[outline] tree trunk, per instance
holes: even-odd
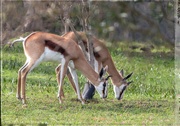
[[[68,4],[66,4],[68,3],[64,4],[63,8],[63,12],[64,22],[65,33],[69,32],[69,25],[68,21],[70,20],[69,17],[70,8]]]
[[[91,39],[92,37],[91,28],[90,28],[88,23],[88,19],[90,15],[89,9],[90,11],[90,5],[89,7],[90,3],[86,2],[88,1],[85,2],[82,0],[83,7],[82,8],[82,16],[83,20],[82,18],[83,22],[83,28],[86,28],[84,30],[87,35],[88,41],[88,52],[90,57],[89,58],[90,65],[94,68],[95,67],[94,64],[94,60],[95,56],[94,58],[93,48],[93,44]]]
[[[85,2],[82,0],[83,7],[82,9],[83,27],[88,39],[87,41],[88,45],[89,61],[90,65],[94,68],[92,69],[95,69],[94,61],[95,59],[93,51],[93,43],[91,37],[92,39],[91,27],[89,26],[88,21],[90,14],[89,9],[90,11],[90,3],[86,2],[88,1]],[[95,88],[92,83],[87,82],[85,85],[83,92],[83,98],[86,99],[92,99],[95,93]]]
[[[27,8],[27,10],[24,21],[22,30],[24,31],[22,32],[32,31],[30,32],[37,30],[43,30],[43,23],[41,17],[36,14],[35,10],[34,6],[35,8],[35,4],[37,4],[37,1],[29,1],[23,0],[24,8]]]

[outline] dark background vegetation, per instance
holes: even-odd
[[[145,2],[140,1],[134,2],[127,2],[123,1],[115,2],[90,2],[90,8],[89,23],[91,27],[92,33],[99,38],[115,43],[122,41],[129,41],[152,42],[155,44],[159,44],[170,43],[170,45],[174,45],[174,2],[171,0],[167,1]],[[2,39],[2,45],[9,41],[9,39],[19,36],[26,32],[40,31],[44,31],[53,33],[61,35],[64,33],[64,25],[62,22],[62,18],[67,10],[66,8],[68,8],[70,18],[76,30],[83,30],[82,23],[82,1],[77,2],[52,1],[43,1],[41,0],[37,1],[33,1],[20,0],[16,1],[3,1],[2,4],[3,9],[2,14],[2,24],[3,28]]]

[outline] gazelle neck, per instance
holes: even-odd
[[[120,86],[120,82],[121,82],[123,78],[120,74],[115,67],[115,66],[112,60],[111,55],[108,59],[107,57],[107,60],[103,62],[103,66],[108,65],[108,71],[107,71],[109,75],[112,75],[111,79],[113,84],[119,86]]]
[[[81,72],[82,72],[83,75],[88,78],[90,82],[96,86],[100,85],[99,84],[99,81],[98,80],[99,76],[94,70],[88,63],[85,59],[85,58],[81,56],[82,57],[80,57],[76,60],[74,60],[75,67]]]

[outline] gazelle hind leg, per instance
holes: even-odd
[[[21,74],[20,72],[21,76],[21,93],[22,103],[25,104],[26,104],[26,96],[25,91],[26,83],[26,79],[27,75],[35,66],[36,65],[34,61],[30,61],[26,64],[28,65],[25,65],[21,70]]]
[[[62,59],[61,64],[60,78],[59,80],[61,80],[59,82],[58,95],[57,97],[59,98],[59,102],[62,103],[63,102],[61,96],[62,86],[63,88],[63,82],[65,75],[67,71],[68,63],[69,62],[65,60],[67,59]]]
[[[78,97],[78,99],[82,102],[80,103],[84,104],[84,99],[83,101],[82,97],[80,93],[80,89],[78,83],[78,77],[76,72],[75,69],[74,69],[70,67],[69,67],[71,75],[72,75],[75,85]]]
[[[77,94],[77,92],[75,84],[72,76],[69,69],[68,68],[67,75],[68,79],[70,82],[76,94]]]
[[[20,96],[21,90],[21,76],[22,68],[23,70],[25,66],[26,67],[28,63],[28,61],[26,61],[24,65],[19,69],[18,74],[18,78],[17,91],[16,95],[17,99],[21,100],[21,94]]]
[[[60,83],[60,76],[61,68],[61,64],[59,64],[56,68],[55,70],[56,74],[56,79],[59,86]],[[61,92],[60,97],[62,98],[66,97],[64,95],[63,87],[60,92]]]
[[[26,82],[26,78],[28,73],[41,63],[42,59],[42,58],[37,59],[39,60],[29,60],[27,64],[28,65],[25,65],[23,69],[21,71],[21,91],[22,103],[25,104],[26,104],[26,96],[25,92]]]
[[[68,80],[70,81],[70,83],[72,86],[76,94],[77,94],[77,92],[76,87],[71,74],[68,68],[67,73]],[[59,64],[56,68],[57,69],[55,69],[57,82],[59,85],[60,81],[60,74],[61,68],[61,64]],[[64,98],[65,96],[64,97],[64,92],[62,88],[61,92],[60,97]]]

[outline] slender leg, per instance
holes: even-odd
[[[58,90],[58,94],[59,102],[62,103],[63,102],[61,97],[61,93],[63,84],[63,81],[67,71],[68,63],[68,59],[66,62],[66,59],[62,59],[61,64],[60,78],[59,89]]]
[[[73,88],[76,93],[77,95],[77,93],[74,81],[73,80],[72,76],[68,68],[67,73],[68,80],[69,80],[71,85],[72,85]],[[57,82],[59,85],[60,81],[60,74],[61,68],[61,64],[60,64],[56,67],[55,72],[56,70],[56,76]],[[60,96],[63,98],[65,97],[64,94],[64,92],[62,88]]]
[[[26,79],[27,75],[30,71],[31,69],[32,71],[35,62],[31,61],[26,65],[25,65],[23,69],[21,71],[21,92],[22,102],[25,106],[26,102],[26,96],[25,91],[26,83]]]
[[[28,62],[26,60],[26,63],[19,69],[18,74],[18,78],[17,91],[16,97],[20,100],[21,100],[21,94],[20,96],[21,90],[21,72],[23,68],[27,66]]]
[[[83,101],[82,97],[80,93],[80,89],[78,83],[78,77],[76,72],[75,69],[74,69],[70,67],[68,68],[70,68],[70,72],[72,76],[76,87],[78,98],[81,102],[83,105],[84,103],[84,99]]]
[[[84,87],[83,94],[82,95],[83,99],[92,99],[95,93],[95,88],[91,83],[87,82],[86,83]],[[99,63],[96,59],[94,65],[95,66],[95,70],[98,74],[100,70],[102,65],[100,61]]]
[[[67,75],[68,79],[70,82],[76,94],[77,94],[77,92],[75,84],[71,74],[68,68]]]
[[[56,77],[58,85],[60,84],[60,76],[61,68],[61,64],[60,64],[56,67],[55,71],[56,73]],[[63,87],[60,92],[61,92],[60,97],[62,98],[66,97],[64,95]]]

